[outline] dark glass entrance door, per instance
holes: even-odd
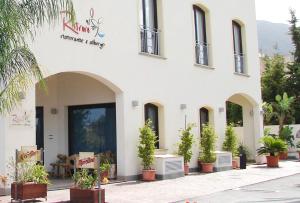
[[[77,154],[80,152],[94,152],[95,154],[109,151],[116,154],[116,113],[115,104],[100,104],[98,105],[70,106],[68,110],[69,122],[69,155]]]
[[[38,149],[44,148],[44,114],[43,116],[44,112],[43,107],[36,107],[36,144]]]

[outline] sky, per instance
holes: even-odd
[[[297,16],[300,20],[300,0],[255,0],[256,2],[256,12],[257,20],[263,20],[270,21],[276,23],[288,23],[289,18],[290,20],[289,9],[291,8],[295,9],[297,14]]]

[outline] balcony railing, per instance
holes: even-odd
[[[207,66],[209,65],[208,54],[208,45],[205,43],[196,43],[195,49],[196,55],[196,63],[201,65],[205,65]]]
[[[236,54],[234,55],[235,63],[235,72],[238,73],[245,73],[245,69],[244,56],[243,54]]]
[[[141,36],[141,52],[156,55],[160,55],[160,31],[156,29],[152,28],[144,28],[142,27],[140,32]]]

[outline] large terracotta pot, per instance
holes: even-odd
[[[235,161],[233,158],[232,163],[232,167],[233,169],[237,169],[238,168],[238,164],[236,159]]]
[[[103,189],[86,189],[74,188],[70,188],[70,202],[73,203],[99,203],[99,197],[101,194],[101,202],[104,203],[105,203],[105,190]]]
[[[186,162],[184,165],[184,171],[185,175],[188,175],[189,173],[189,166]]]
[[[266,157],[267,159],[267,166],[270,167],[279,167],[279,163],[278,165],[279,161],[279,156],[268,156]]]
[[[142,173],[143,177],[143,181],[155,181],[155,178],[156,170],[143,170],[143,175]]]
[[[47,184],[26,183],[22,183],[16,184],[18,183],[12,183],[11,186],[11,198],[14,200],[28,200],[40,198],[45,198],[47,201]]]
[[[279,159],[282,160],[287,160],[288,158],[288,152],[281,152],[279,155]]]
[[[202,172],[205,173],[212,173],[213,171],[213,164],[211,163],[201,163],[202,165]]]

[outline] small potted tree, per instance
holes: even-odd
[[[288,145],[288,147],[293,148],[295,147],[294,140],[293,132],[293,128],[289,126],[286,126],[282,128],[279,135],[279,138],[286,142]],[[280,160],[286,160],[288,157],[288,149],[285,151],[280,153],[279,156]]]
[[[76,172],[73,176],[73,179],[75,183],[75,187],[70,188],[70,202],[75,203],[98,203],[101,198],[101,202],[105,202],[105,191],[104,189],[100,189],[95,187],[97,180],[97,172],[95,171],[91,174],[90,174],[88,169],[80,169],[82,170]]]
[[[100,178],[102,183],[108,183],[108,180],[110,168],[110,163],[107,161],[108,162],[100,163]]]
[[[238,168],[238,158],[236,157],[237,153],[238,143],[238,139],[233,127],[233,124],[231,124],[227,126],[225,134],[225,139],[223,143],[223,150],[232,153],[232,168],[234,169]]]
[[[13,178],[17,181],[11,184],[11,195],[12,199],[17,200],[22,200],[20,201],[35,199],[39,198],[43,198],[47,199],[47,186],[49,183],[48,178],[48,174],[45,169],[44,166],[32,163],[18,163],[17,166],[18,173],[17,177]]]
[[[259,155],[267,155],[267,166],[270,167],[279,167],[278,162],[279,162],[279,158],[278,154],[281,152],[283,152],[287,149],[287,145],[286,142],[285,142],[279,138],[268,135],[265,136],[261,138],[260,142],[264,145],[257,150],[257,151]]]
[[[178,148],[178,155],[183,156],[184,160],[184,169],[185,175],[188,175],[189,173],[189,163],[191,159],[193,154],[192,151],[193,140],[194,136],[191,131],[195,125],[193,124],[189,124],[185,130],[181,130],[180,141]]]
[[[216,141],[217,137],[214,130],[212,126],[208,125],[203,125],[200,142],[201,154],[200,158],[202,167],[202,172],[206,173],[210,173],[213,172],[213,163],[216,161],[215,146]]]
[[[143,169],[142,174],[144,182],[145,181],[154,181],[155,179],[156,170],[152,169],[151,167],[154,161],[155,146],[156,140],[156,136],[154,132],[151,127],[152,123],[150,119],[148,119],[142,128],[138,129],[140,130],[139,144],[138,149],[138,157],[142,159]]]

